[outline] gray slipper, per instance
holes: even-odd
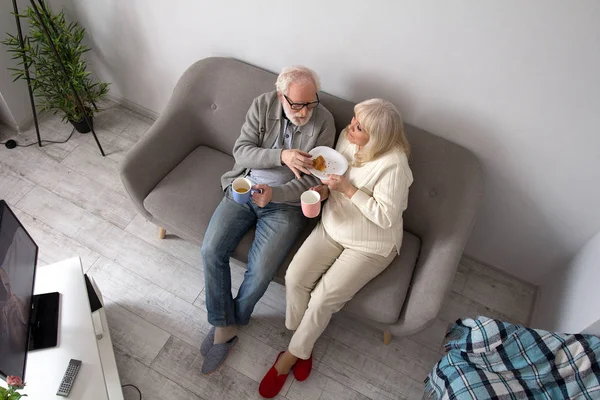
[[[206,357],[209,352],[209,351],[213,346],[214,344],[215,328],[214,325],[209,331],[205,338],[204,339],[201,345],[200,351],[202,356]]]
[[[204,360],[201,372],[206,375],[215,372],[225,361],[228,355],[238,341],[238,337],[236,336],[229,341],[225,343],[221,344],[217,344],[212,346]]]

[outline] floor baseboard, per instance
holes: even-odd
[[[463,253],[460,263],[466,266],[469,266],[469,264],[475,264],[479,266],[494,270],[510,277],[515,280],[527,285],[535,287],[540,286],[522,279],[501,268],[491,264],[482,261],[472,256]]]
[[[463,254],[460,261],[461,264],[467,267],[470,265],[475,265],[489,269],[494,270],[511,278],[526,285],[528,285],[534,288],[535,292],[534,304],[528,316],[527,322],[528,324],[532,322],[533,313],[536,308],[540,293],[539,289],[539,285],[532,284],[532,283],[524,280],[500,268],[481,261],[469,255]]]
[[[114,93],[111,92],[107,94],[106,98],[127,108],[145,117],[155,120],[159,117],[160,114],[145,107]]]
[[[15,125],[9,122],[4,120],[0,120],[0,129],[2,129],[6,131],[11,134],[14,133],[19,133],[17,125]]]
[[[0,120],[0,126],[1,126],[13,133],[19,134],[24,132],[28,130],[33,124],[33,115],[29,115],[20,122],[18,123],[12,123],[8,121],[4,120]]]

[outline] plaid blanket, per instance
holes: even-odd
[[[446,354],[436,365],[425,381],[428,396],[440,399],[600,399],[600,339],[591,335],[573,334],[561,334],[514,325],[479,316],[476,320],[468,319],[458,320],[447,335]]]

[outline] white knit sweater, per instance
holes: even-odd
[[[388,257],[394,247],[399,254],[403,236],[403,224],[402,213],[407,207],[409,188],[413,179],[406,155],[398,149],[393,149],[358,167],[352,167],[353,157],[359,147],[350,143],[343,132],[335,149],[348,160],[349,168],[345,175],[358,190],[350,199],[340,192],[331,191],[329,197],[323,208],[322,223],[329,236],[344,247]]]

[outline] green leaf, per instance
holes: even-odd
[[[9,394],[8,400],[19,400],[22,396],[22,395],[18,393],[14,393],[10,395]]]
[[[9,69],[14,79],[25,79],[25,68],[29,68],[32,89],[41,112],[59,113],[64,118],[82,119],[83,115],[78,109],[72,90],[74,88],[84,102],[84,106],[90,108],[92,116],[95,111],[92,104],[103,98],[108,92],[109,83],[94,82],[83,55],[91,50],[84,42],[86,31],[77,21],[68,21],[63,11],[53,14],[44,2],[40,2],[40,16],[29,6],[21,16],[27,23],[29,29],[23,39],[25,45],[21,48],[19,38],[8,32],[3,43],[18,67]],[[51,22],[53,26],[48,34],[44,31],[42,23],[48,26]],[[55,49],[64,65],[64,70],[56,58]]]

